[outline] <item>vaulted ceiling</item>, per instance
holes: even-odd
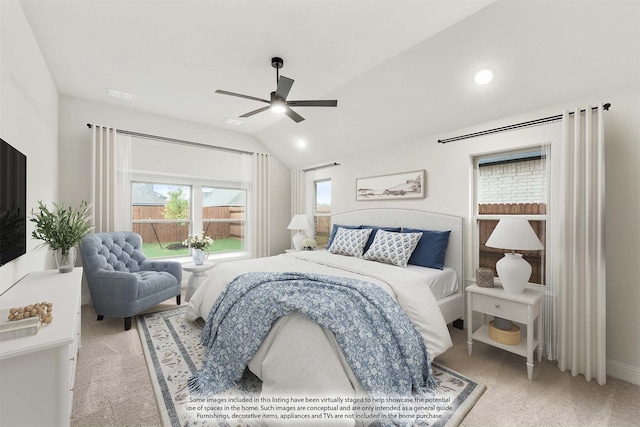
[[[291,168],[309,167],[375,147],[449,131],[599,93],[637,81],[640,74],[640,10],[638,1],[558,1],[334,0],[200,0],[20,0],[60,94],[67,95],[222,128],[251,135]],[[296,108],[306,120],[300,123],[268,111],[241,120],[239,127],[224,122],[264,105],[259,102],[215,94],[217,88],[267,99],[277,83],[270,59],[278,55],[286,61],[280,73],[295,80],[288,99],[338,99],[338,108]],[[481,87],[472,82],[473,73],[484,66],[495,70],[495,80]],[[136,95],[135,102],[107,96],[109,87]],[[306,141],[306,149],[298,148],[298,140]]]

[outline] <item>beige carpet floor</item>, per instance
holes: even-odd
[[[640,418],[640,386],[635,385],[609,377],[606,385],[600,386],[593,381],[588,383],[583,376],[573,377],[569,372],[561,373],[555,363],[543,359],[542,363],[535,362],[534,380],[528,381],[523,358],[481,343],[475,343],[473,357],[467,356],[466,333],[456,329],[451,329],[454,347],[438,358],[437,362],[486,385],[487,389],[462,422],[461,427],[520,426],[638,426]],[[130,331],[124,331],[122,319],[107,318],[98,323],[92,307],[82,306],[82,346],[78,360],[71,426],[92,427],[161,426],[156,402],[135,322]],[[147,311],[151,312],[175,307],[175,298]]]

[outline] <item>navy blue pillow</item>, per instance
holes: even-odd
[[[327,249],[330,247],[338,228],[355,229],[361,229],[362,227],[361,225],[355,226],[349,226],[345,225],[333,224],[332,230],[327,244]]]
[[[402,233],[413,233],[422,232],[423,234],[407,263],[409,264],[438,269],[442,270],[444,266],[444,261],[450,233],[450,231],[438,231],[403,228]]]
[[[360,227],[363,229],[372,229],[372,231],[365,245],[363,252],[364,254],[367,251],[373,242],[376,234],[377,230],[381,229],[390,232],[401,232],[401,228],[399,227],[381,227],[364,225]]]

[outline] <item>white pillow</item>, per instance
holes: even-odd
[[[405,268],[409,259],[418,242],[422,236],[422,233],[406,233],[390,232],[379,229],[376,234],[373,242],[370,247],[364,255],[363,259],[388,263]]]
[[[372,230],[370,229],[348,229],[340,227],[337,231],[329,249],[329,252],[336,254],[356,257],[361,259],[363,251],[365,245]]]

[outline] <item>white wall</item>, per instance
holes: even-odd
[[[466,217],[465,244],[465,278],[473,278],[470,215],[470,191],[471,157],[478,154],[545,143],[557,133],[548,127],[536,127],[444,144],[436,143],[440,139],[558,114],[567,109],[605,102],[612,102],[611,110],[605,113],[606,137],[607,293],[607,344],[608,374],[640,384],[640,312],[637,308],[640,301],[640,287],[637,282],[640,275],[640,214],[640,125],[640,86],[636,83],[605,94],[600,94],[518,117],[512,117],[443,135],[429,136],[410,141],[399,141],[391,147],[348,158],[336,159],[340,166],[314,171],[315,179],[332,178],[332,212],[337,213],[350,210],[379,207],[398,207],[424,210]],[[391,201],[355,201],[355,178],[415,170],[426,169],[426,199]]]
[[[36,206],[38,199],[48,203],[58,200],[57,186],[58,180],[57,128],[58,124],[58,94],[43,58],[19,2],[11,0],[1,0],[0,5],[0,84],[0,137],[27,156],[27,212]],[[30,271],[56,267],[52,255],[47,249],[36,250],[39,241],[32,240],[30,236],[33,229],[32,223],[27,222],[27,249],[26,254],[0,267],[0,294]]]

